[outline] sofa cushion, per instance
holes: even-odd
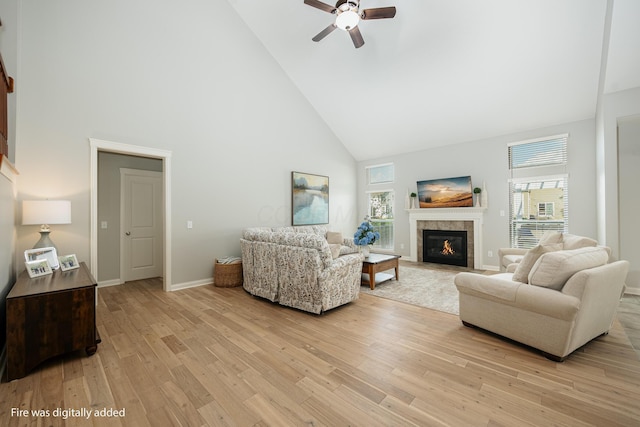
[[[586,247],[577,249],[557,251],[543,254],[538,259],[531,270],[528,277],[529,284],[537,286],[560,290],[571,276],[579,271],[600,266],[606,264],[609,256],[605,248],[599,247]]]
[[[547,244],[540,244],[527,251],[522,259],[518,264],[512,276],[512,280],[524,283],[529,283],[528,278],[530,271],[540,257],[547,252],[558,251],[562,249],[562,243],[551,243]]]

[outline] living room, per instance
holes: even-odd
[[[478,127],[477,136],[458,140],[454,144],[438,145],[425,135],[424,148],[407,151],[392,151],[403,139],[388,134],[388,152],[374,151],[354,155],[343,143],[332,123],[318,113],[317,99],[308,99],[267,46],[248,23],[253,18],[245,1],[224,1],[180,7],[157,3],[41,2],[9,0],[0,5],[0,46],[5,66],[15,81],[15,92],[9,96],[9,159],[19,173],[13,182],[0,177],[1,216],[0,285],[3,301],[22,268],[23,252],[38,240],[38,227],[20,225],[22,199],[63,199],[72,201],[72,224],[53,227],[52,237],[62,254],[75,253],[80,261],[92,264],[92,227],[111,218],[99,218],[92,210],[92,175],[90,139],[125,144],[130,155],[150,149],[170,153],[169,181],[171,190],[168,277],[171,290],[211,283],[213,259],[238,254],[241,229],[253,226],[291,225],[291,172],[296,170],[330,177],[330,227],[350,236],[366,212],[366,166],[388,163],[395,164],[396,222],[396,254],[409,255],[409,216],[402,208],[405,194],[421,180],[471,175],[475,186],[485,185],[489,200],[484,222],[483,266],[498,268],[497,249],[509,245],[508,218],[499,212],[509,209],[507,143],[565,133],[570,135],[567,173],[570,177],[570,232],[593,237],[617,251],[620,242],[617,159],[619,120],[640,115],[640,82],[608,92],[598,80],[608,60],[597,61],[586,73],[594,77],[584,96],[588,112],[579,116],[558,115],[542,124],[532,120],[528,127],[506,128],[499,134],[487,134]],[[602,17],[593,49],[601,56],[608,13],[627,7],[637,12],[629,2],[597,2]],[[464,106],[465,94],[455,94],[449,104],[430,108],[454,111],[462,127],[474,114]],[[297,29],[309,46],[301,61],[311,61],[322,44],[312,44],[310,37],[322,28]],[[368,26],[367,45],[355,51],[348,38],[334,37],[354,54],[376,45],[375,22]],[[513,87],[510,107],[520,107],[519,87]],[[631,76],[639,76],[636,57],[627,58]],[[334,98],[321,103],[353,114]],[[293,9],[309,15],[316,12],[299,1]],[[119,277],[97,272],[97,282],[111,282]],[[380,121],[358,113],[351,118],[355,122]],[[334,77],[358,69],[335,67]],[[616,36],[615,19],[610,30],[612,39]],[[423,112],[406,111],[420,117]],[[493,121],[507,121],[502,115]]]

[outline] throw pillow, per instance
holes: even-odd
[[[554,244],[559,243],[563,243],[564,239],[563,233],[555,231],[546,231],[539,240],[538,244],[543,245]]]
[[[330,242],[329,246],[333,260],[339,257],[340,256],[341,248],[342,245],[338,244],[331,244]]]
[[[512,276],[512,280],[523,283],[529,283],[528,278],[530,271],[540,257],[547,252],[558,251],[562,249],[562,243],[554,243],[550,244],[540,244],[531,249],[526,252],[522,260],[518,263],[517,267]]]
[[[579,271],[600,266],[607,263],[609,256],[607,250],[601,247],[586,247],[581,249],[565,250],[543,254],[538,260],[530,272],[528,277],[530,285],[545,287],[557,290],[561,289],[569,278]]]
[[[597,246],[597,241],[593,239],[586,237],[568,234],[564,234],[563,241],[564,249],[570,250],[577,249],[585,247],[592,247]]]
[[[343,238],[342,233],[338,232],[327,231],[326,236],[327,242],[330,244],[342,244],[343,242]]]

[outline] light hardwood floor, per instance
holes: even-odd
[[[23,379],[0,384],[0,425],[20,425],[235,426],[554,426],[640,426],[640,360],[618,320],[609,335],[600,337],[574,353],[563,364],[549,361],[533,350],[462,325],[456,316],[364,294],[357,301],[319,316],[279,306],[247,294],[242,288],[216,288],[210,285],[165,294],[158,279],[100,289],[97,319],[102,341],[93,357],[76,354],[49,360]],[[124,410],[124,417],[61,418],[52,412],[57,408],[78,410],[82,408]],[[49,417],[12,417],[12,408],[51,411]],[[628,313],[638,330],[638,311]]]

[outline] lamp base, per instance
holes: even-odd
[[[36,249],[48,247],[52,247],[56,249],[57,252],[57,248],[55,245],[51,240],[49,236],[50,232],[49,230],[44,231],[42,230],[40,231],[39,231],[41,236],[37,243],[34,245],[33,249]]]

